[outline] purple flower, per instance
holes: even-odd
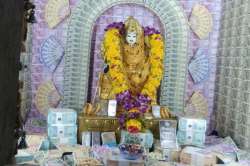
[[[151,101],[150,97],[140,94],[136,96],[137,97],[131,95],[131,94],[128,90],[116,95],[116,97],[118,104],[120,104],[126,111],[121,114],[118,118],[121,128],[126,128],[126,121],[130,119],[135,119],[140,118],[140,116],[146,112],[149,109]],[[134,108],[140,110],[136,112],[131,111],[130,113],[129,111]]]
[[[110,24],[105,28],[105,32],[106,31],[110,29],[115,28],[119,30],[120,34],[124,34],[125,32],[125,26],[123,22],[114,22]]]
[[[146,26],[148,27],[144,27],[144,35],[146,36],[154,34],[159,34],[161,33],[157,30],[153,28]]]
[[[137,97],[137,103],[139,103],[139,104],[138,108],[141,113],[145,113],[148,109],[150,105],[151,101],[150,97],[149,97],[145,95],[139,94]]]
[[[133,108],[134,108],[134,107],[133,103],[132,103],[128,101],[126,102],[124,102],[123,108],[128,111],[129,110]]]
[[[134,103],[134,107],[140,107],[141,105],[141,103],[137,100],[135,100]]]
[[[116,95],[116,99],[118,103],[118,104],[122,105],[122,106],[125,110],[129,110],[133,108],[134,106],[133,100],[132,96],[129,91],[125,91],[121,93]]]
[[[122,113],[121,115],[123,115],[119,117],[119,121],[120,123],[124,123],[125,121],[125,117]]]
[[[125,99],[126,101],[131,99],[132,97],[129,91],[127,91],[129,90],[125,91],[121,93],[116,95],[116,99],[118,103],[122,103]]]
[[[151,101],[150,97],[149,97],[145,95],[140,94],[137,96],[137,100],[140,104],[141,103],[149,104]]]
[[[124,129],[125,128],[126,116],[125,114],[120,114],[118,118],[119,123],[122,129]]]
[[[140,112],[132,112],[128,113],[128,118],[130,119],[134,119],[139,118],[140,114]]]
[[[141,113],[145,113],[148,109],[150,107],[147,105],[142,105],[138,108]]]

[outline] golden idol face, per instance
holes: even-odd
[[[137,36],[136,32],[128,32],[126,36],[126,40],[129,45],[132,46],[136,43],[137,37]]]

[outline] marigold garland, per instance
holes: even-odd
[[[128,85],[124,71],[121,52],[121,38],[124,33],[124,25],[121,21],[120,23],[114,23],[108,26],[105,30],[106,32],[104,37],[103,46],[103,51],[104,58],[106,62],[109,66],[109,73],[112,83],[113,91],[116,95],[118,103],[122,105],[126,112],[120,115],[119,120],[122,128],[126,128],[130,132],[140,132],[143,128],[143,122],[141,121],[141,117],[148,109],[150,104],[156,104],[156,98],[157,88],[159,87],[163,74],[163,67],[164,45],[163,38],[159,32],[152,28],[146,27],[144,30],[145,37],[147,38],[147,43],[150,49],[149,52],[150,72],[147,80],[140,94],[135,98],[130,94]]]
[[[106,31],[103,44],[104,44],[104,51],[105,59],[110,66],[109,74],[110,74],[112,80],[112,84],[114,88],[114,93],[117,94],[121,93],[129,89],[129,88],[126,82],[126,78],[123,71],[123,65],[121,57],[121,35],[118,28],[111,28]],[[161,35],[162,34],[150,34],[149,36],[148,34],[148,39],[150,48],[149,55],[149,59],[151,67],[149,76],[143,88],[141,94],[149,96],[153,101],[157,101],[154,99],[156,91],[160,84],[161,78],[162,80],[163,70],[163,66],[164,44],[163,39]]]
[[[131,119],[127,121],[126,124],[127,131],[131,132],[132,133],[136,133],[142,130],[142,126],[141,122],[135,119]]]
[[[164,48],[164,44],[162,36],[159,34],[153,34],[149,36],[148,35],[150,48],[149,55],[149,60],[151,65],[150,72],[148,79],[145,84],[143,89],[141,93],[145,95],[147,95],[153,100],[151,101],[156,101],[156,99],[154,99],[156,91],[160,84],[163,74],[163,62]]]
[[[104,43],[103,41],[105,59],[109,65],[110,67],[109,73],[112,80],[112,84],[113,88],[115,94],[118,94],[127,90],[128,90],[128,85],[126,84],[126,80],[125,76],[123,72],[123,66],[121,58],[121,50],[120,46],[121,42],[121,36],[118,29],[114,28],[107,30],[104,37]]]

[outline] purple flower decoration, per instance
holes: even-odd
[[[125,126],[126,119],[126,115],[124,114],[120,114],[118,118],[119,123],[122,129],[123,129],[127,126]]]
[[[149,106],[147,105],[142,105],[139,107],[139,111],[142,113],[145,113],[149,108]]]
[[[138,108],[141,113],[145,113],[149,108],[151,101],[151,100],[148,96],[140,94],[140,95],[137,96],[137,103],[139,103],[139,104]]]
[[[160,34],[160,32],[154,28],[148,27],[149,26],[145,27],[144,28],[144,35],[147,36],[154,34]]]
[[[118,103],[118,104],[122,105],[125,110],[129,110],[133,108],[134,106],[133,101],[132,103],[133,99],[132,96],[128,90],[126,91],[125,91],[121,93],[116,95],[116,99]]]
[[[149,97],[145,95],[140,94],[137,96],[137,101],[138,99],[139,103],[150,103],[151,101],[150,97]]]
[[[125,32],[125,26],[123,22],[114,22],[110,24],[105,28],[105,32],[106,31],[110,29],[115,28],[119,30],[120,34],[124,34]]]
[[[129,110],[133,108],[134,108],[133,102],[132,104],[130,101],[125,101],[123,107],[124,109],[128,111]]]
[[[129,112],[128,114],[128,118],[131,119],[135,119],[140,117],[140,112]]]
[[[118,103],[122,103],[124,99],[125,100],[128,100],[132,97],[129,91],[127,90],[123,92],[116,95],[116,98]]]
[[[151,101],[150,97],[140,94],[135,97],[131,95],[131,94],[128,90],[116,95],[116,99],[119,105],[121,105],[126,111],[121,113],[118,118],[120,125],[122,129],[126,128],[126,124],[125,124],[128,119],[135,119],[140,118],[141,114],[142,115],[149,109]],[[134,108],[140,110],[136,112],[129,112],[129,111]]]
[[[137,100],[135,100],[133,104],[134,104],[134,107],[140,107],[141,105],[141,103]]]

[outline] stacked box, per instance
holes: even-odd
[[[48,125],[47,131],[48,137],[53,143],[58,144],[68,144],[72,145],[77,144],[77,127],[76,123],[77,119],[77,112],[71,109],[50,109],[49,108],[47,121]]]
[[[177,147],[176,128],[177,130],[177,121],[175,120],[161,120],[159,123],[160,135],[160,139],[161,147],[164,149],[176,149]]]
[[[47,123],[50,124],[76,124],[77,116],[77,114],[74,110],[70,109],[51,109],[53,108],[49,109]]]
[[[81,143],[83,146],[90,147],[91,145],[91,132],[87,131],[88,132],[82,132],[81,135]]]
[[[179,120],[179,124],[178,129],[177,136],[179,144],[184,145],[185,145],[204,146],[205,140],[206,134],[205,136],[206,130],[206,120],[202,119],[181,118],[180,118]]]
[[[216,155],[212,153],[202,150],[204,149],[193,147],[185,147],[182,151],[180,155],[180,161],[183,165],[184,164],[195,166],[211,166],[215,165],[217,160],[216,159]]]
[[[97,145],[101,145],[101,132],[96,131],[94,132],[95,131],[91,132],[91,145],[93,146]]]
[[[144,131],[146,132],[140,132],[137,134],[140,139],[140,144],[145,147],[147,148],[151,148],[153,144],[154,140],[153,135],[149,130]],[[121,138],[120,143],[124,143],[125,141],[125,139],[130,133],[127,131],[122,130],[121,133]]]

